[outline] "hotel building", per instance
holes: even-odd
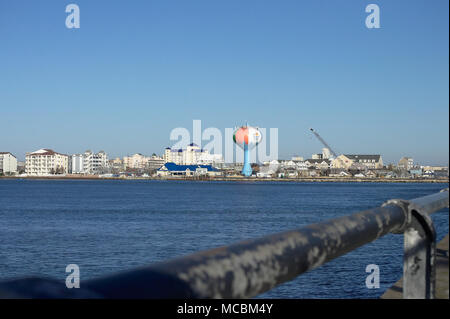
[[[50,149],[41,149],[31,153],[26,153],[26,157],[25,170],[26,174],[38,176],[47,175],[60,174],[64,174],[68,173],[69,161],[69,156],[64,154],[57,153]]]

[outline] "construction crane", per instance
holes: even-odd
[[[325,147],[329,149],[334,158],[338,157],[337,156],[336,154],[331,148],[319,134],[312,129],[314,128],[310,128],[310,129],[317,138]]]

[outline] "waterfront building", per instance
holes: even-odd
[[[423,166],[421,168],[423,172],[423,176],[429,177],[444,178],[448,178],[449,174],[448,167],[444,166]]]
[[[125,168],[142,169],[146,167],[148,158],[140,153],[137,153],[131,156],[125,156],[123,159],[123,164]]]
[[[293,156],[291,159],[292,161],[297,162],[303,162],[304,160],[305,159],[301,156]]]
[[[291,160],[285,160],[281,161],[281,166],[284,168],[292,168],[296,167],[297,163]]]
[[[160,176],[215,176],[220,175],[220,172],[215,168],[210,165],[180,165],[173,163],[165,163],[165,164],[157,170],[157,175]]]
[[[147,158],[146,168],[152,170],[156,170],[162,166],[163,166],[165,162],[163,158],[154,154],[151,157]]]
[[[186,149],[172,149],[169,147],[166,148],[163,157],[165,163],[174,163],[180,165],[192,165],[208,163],[210,164],[223,164],[223,159],[221,155],[217,154],[210,154],[208,150],[201,149],[199,146],[194,143],[190,143]]]
[[[64,174],[68,173],[69,163],[69,156],[64,154],[58,153],[50,149],[41,149],[30,153],[26,153],[26,158],[25,171],[27,175],[42,176],[47,175],[60,174]]]
[[[5,174],[14,174],[17,172],[17,168],[18,164],[17,159],[12,153],[8,152],[0,152],[0,173]]]
[[[264,165],[260,167],[258,172],[256,174],[257,177],[262,178],[268,178],[272,177],[276,174],[279,169],[280,166],[281,165],[270,162],[273,164]],[[279,162],[277,161],[276,161],[277,163]]]
[[[411,168],[409,171],[410,175],[413,177],[421,177],[423,174],[423,172],[421,168]]]
[[[331,165],[332,168],[336,168],[349,169],[356,167],[363,167],[369,169],[379,169],[383,168],[383,163],[381,155],[359,155],[347,154],[343,154],[332,160]]]
[[[270,161],[267,161],[263,162],[263,165],[281,165],[280,161],[279,161],[275,159],[274,159]]]
[[[300,161],[296,163],[296,166],[298,170],[307,170],[308,168],[308,164],[304,161]]]
[[[342,171],[338,171],[330,173],[328,176],[331,177],[349,177],[351,176],[347,171],[343,170]]]
[[[425,171],[430,171],[434,172],[437,171],[441,171],[448,172],[448,167],[444,166],[422,166],[424,167],[420,167]]]
[[[73,174],[79,174],[83,173],[83,154],[75,154],[71,156],[71,168],[70,172]]]
[[[331,161],[328,159],[307,159],[305,162],[306,167],[311,168],[322,170],[326,170],[330,168]]]
[[[154,170],[160,168],[165,162],[163,158],[158,156],[154,153],[151,157],[145,156],[139,153],[137,153],[131,156],[124,157],[123,161],[123,165],[126,170],[126,168],[139,169],[147,169]]]
[[[107,168],[109,167],[109,163],[107,155],[104,151],[101,151],[97,153],[93,153],[92,151],[88,150],[83,154],[83,173],[86,174],[90,174],[95,175],[104,173]]]
[[[109,167],[109,163],[107,155],[103,150],[98,153],[94,153],[88,149],[85,153],[81,154],[73,154],[70,158],[69,165],[70,169],[69,171],[73,174],[99,174],[103,173]]]
[[[402,157],[399,161],[397,166],[398,166],[399,169],[410,170],[414,167],[414,163],[413,158],[409,157]]]
[[[120,172],[120,171],[124,170],[125,166],[124,168],[123,160],[121,158],[117,157],[117,158],[110,160],[109,161],[109,167],[113,169],[115,171]]]

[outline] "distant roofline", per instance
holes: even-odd
[[[9,154],[14,157],[17,158],[17,157],[10,152],[0,152],[0,155],[4,155]]]
[[[44,148],[30,153],[26,153],[26,156],[31,156],[38,155],[42,156],[55,155],[55,154],[65,156],[69,156],[69,155],[56,152],[51,149],[46,149]]]

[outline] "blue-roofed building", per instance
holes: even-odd
[[[157,175],[160,176],[215,176],[220,175],[220,171],[211,165],[179,165],[172,162],[168,162],[170,163],[166,163],[157,170]]]

